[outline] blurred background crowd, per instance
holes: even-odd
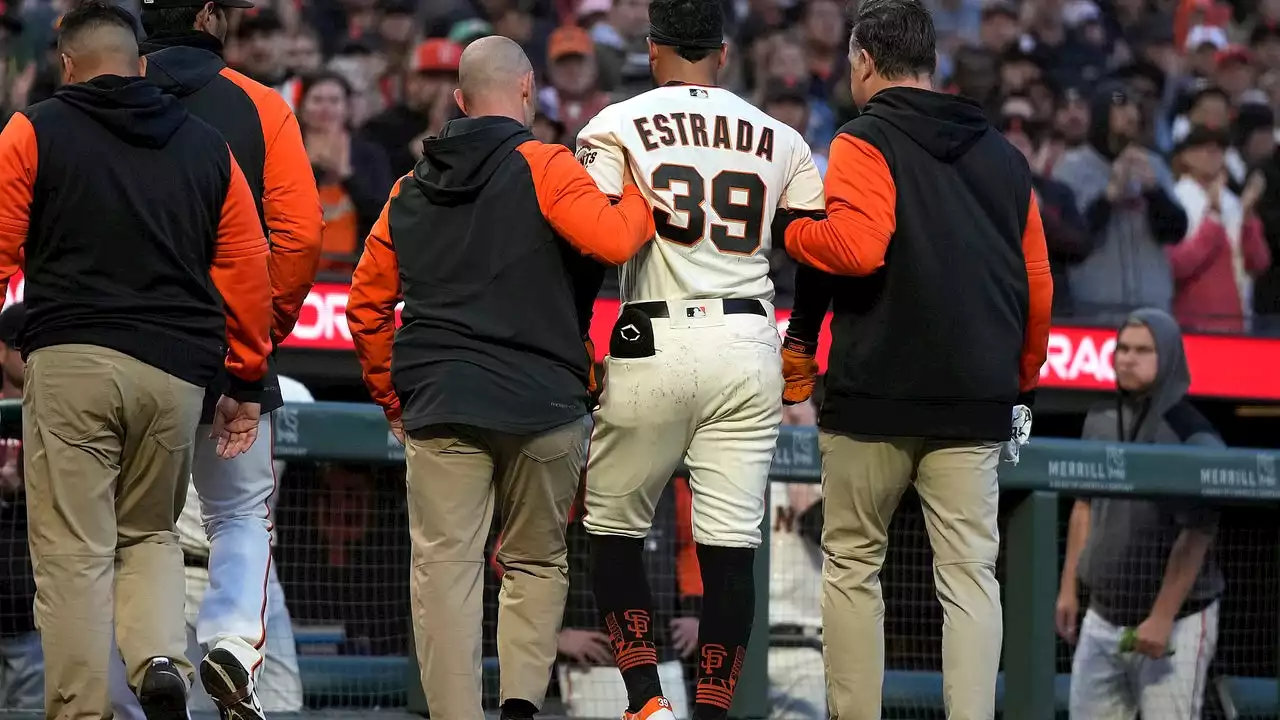
[[[1054,265],[1057,315],[1108,324],[1129,307],[1154,306],[1172,310],[1188,331],[1280,333],[1280,166],[1276,162],[1275,114],[1280,105],[1280,0],[1022,0],[929,0],[939,35],[938,86],[985,105],[989,116],[1026,155],[1034,171]],[[541,81],[535,131],[542,140],[572,145],[577,132],[600,108],[651,88],[646,45],[648,0],[263,0],[256,9],[235,13],[224,56],[232,66],[277,89],[296,110],[325,205],[326,274],[348,274],[395,178],[411,170],[421,153],[421,141],[459,113],[452,97],[459,57],[466,44],[489,33],[507,35],[524,45]],[[857,113],[848,94],[847,7],[836,0],[724,0],[732,28],[721,83],[805,134],[820,165],[839,126]],[[51,44],[65,0],[23,0],[21,5],[0,3],[0,38],[7,57],[2,100],[9,111],[48,96],[58,82]],[[786,307],[791,275],[778,252],[780,304]]]

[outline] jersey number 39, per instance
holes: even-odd
[[[685,165],[663,164],[654,170],[651,177],[651,188],[672,192],[674,209],[685,216],[682,225],[673,224],[673,214],[655,207],[653,213],[657,234],[665,240],[688,247],[698,245],[709,227],[710,239],[719,252],[738,255],[754,255],[761,246],[766,188],[758,174],[723,170],[712,179],[710,199],[707,195],[705,179],[696,169]],[[732,234],[728,225],[716,223],[707,224],[706,207],[707,200],[720,220],[742,224],[741,235]]]

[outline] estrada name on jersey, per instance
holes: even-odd
[[[723,88],[671,84],[603,109],[579,134],[577,157],[605,193],[621,195],[624,158],[629,155],[637,184],[653,208],[657,237],[620,268],[620,294],[623,302],[709,298],[745,298],[772,301],[774,288],[769,278],[770,225],[777,207],[814,212],[824,210],[823,182],[802,135]]]

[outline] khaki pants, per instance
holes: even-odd
[[[535,436],[517,436],[461,426],[434,426],[409,437],[406,448],[409,515],[413,563],[411,586],[412,614],[422,681],[432,716],[444,720],[483,719],[481,663],[483,574],[486,570],[485,546],[496,501],[502,520],[499,561],[504,567],[498,610],[498,645],[502,699],[523,699],[541,707],[556,657],[557,639],[568,591],[566,531],[568,513],[578,490],[590,429],[590,416]]]
[[[822,606],[829,709],[833,720],[879,720],[884,667],[884,604],[878,577],[886,555],[889,524],[904,491],[914,482],[922,503],[934,559],[935,588],[944,613],[943,648],[944,699],[949,720],[988,720],[995,717],[995,690],[1002,640],[1002,615],[995,566],[998,554],[998,444],[903,438],[852,436],[822,432],[819,439],[824,500],[824,587]]]
[[[62,345],[37,350],[28,357],[23,404],[25,484],[29,516],[29,536],[36,586],[35,612],[45,656],[45,717],[65,720],[110,718],[109,671],[112,661],[113,610],[116,633],[132,686],[138,686],[152,657],[170,657],[188,675],[194,670],[185,658],[183,555],[174,532],[190,470],[193,439],[204,391],[117,351],[90,345]]]

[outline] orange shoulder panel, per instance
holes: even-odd
[[[27,116],[18,111],[10,119],[0,134],[0,290],[5,287],[9,279],[23,264],[23,250],[29,226],[34,183],[36,177],[38,158],[37,140],[34,128]]]
[[[1021,391],[1028,392],[1037,386],[1041,369],[1046,359],[1051,326],[1053,284],[1042,220],[1034,191],[1029,203],[1027,220],[1022,241],[1022,246],[1029,288],[1029,308],[1021,357],[1019,385]]]
[[[825,184],[826,219],[801,218],[789,224],[785,236],[785,249],[797,261],[831,274],[853,276],[870,275],[883,265],[889,242],[896,228],[896,187],[884,155],[867,141],[842,133],[832,142]]]
[[[393,185],[389,198],[366,240],[362,254],[353,275],[346,312],[356,353],[362,368],[362,376],[373,400],[381,407],[390,421],[398,420],[402,412],[391,378],[392,351],[395,334],[395,308],[402,296],[398,259],[391,241],[388,216],[390,204],[400,194],[402,183],[412,175],[405,175]]]
[[[621,198],[616,205],[603,193],[567,147],[528,140],[517,148],[529,165],[541,212],[556,232],[580,252],[611,265],[623,264],[654,236],[655,228],[651,210],[640,191],[634,186],[625,187]]]
[[[224,68],[220,74],[243,90],[257,110],[263,131],[266,151],[263,172],[262,219],[269,233],[270,247],[269,261],[272,299],[272,340],[279,345],[291,332],[312,285],[320,262],[322,247],[323,213],[314,177],[296,117],[277,92],[229,68]]]

